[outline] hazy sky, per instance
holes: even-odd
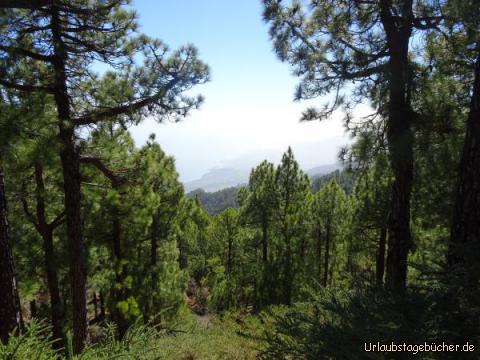
[[[245,163],[248,167],[253,159],[270,158],[272,153],[282,153],[290,144],[298,153],[298,159],[304,168],[334,163],[340,146],[348,141],[343,129],[339,113],[327,122],[299,123],[300,112],[308,105],[304,102],[294,103],[292,99],[297,79],[291,75],[289,65],[279,61],[273,51],[268,34],[268,28],[261,18],[262,9],[260,0],[181,0],[169,1],[133,0],[133,6],[138,12],[141,31],[151,36],[160,38],[172,48],[191,42],[199,49],[201,59],[208,63],[211,69],[211,82],[193,89],[205,96],[205,102],[201,109],[194,112],[181,123],[158,124],[149,120],[131,130],[138,145],[143,144],[150,133],[155,133],[160,144],[167,153],[174,156],[182,180],[189,181],[200,177],[211,168],[236,166]],[[313,103],[320,105],[325,101],[318,99]]]

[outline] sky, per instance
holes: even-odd
[[[166,153],[175,157],[177,169],[183,182],[198,179],[212,168],[233,167],[251,167],[263,159],[276,160],[290,145],[296,154],[301,166],[306,170],[315,166],[336,163],[339,148],[349,141],[342,124],[342,114],[336,113],[328,121],[303,123],[299,122],[301,111],[310,105],[322,105],[326,100],[318,99],[312,102],[293,102],[293,95],[298,79],[291,75],[291,69],[288,64],[280,62],[273,51],[266,24],[262,20],[262,6],[260,0],[179,0],[171,1],[133,0],[133,7],[139,15],[140,31],[152,37],[157,37],[173,48],[192,42],[198,49],[200,58],[211,68],[211,82],[194,88],[193,92],[204,95],[205,101],[201,108],[193,112],[180,123],[157,123],[148,119],[131,130],[137,145],[142,145],[151,133],[155,133],[157,140]]]

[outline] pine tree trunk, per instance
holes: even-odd
[[[37,228],[43,240],[44,256],[45,267],[47,276],[47,286],[49,291],[53,338],[57,341],[54,344],[57,349],[63,347],[62,334],[62,306],[59,287],[53,241],[53,226],[47,224],[45,203],[44,199],[45,195],[45,187],[43,177],[43,167],[38,161],[35,165],[36,199],[37,204],[36,213],[38,224]]]
[[[151,231],[151,236],[150,238],[151,242],[150,259],[150,263],[153,268],[157,263],[158,238],[158,219],[159,213],[158,215],[159,210],[158,209],[152,220]]]
[[[461,160],[457,189],[448,255],[448,262],[451,267],[455,267],[459,265],[465,265],[468,267],[478,261],[478,256],[480,248],[480,52],[475,63],[473,91],[467,123],[463,150]]]
[[[47,231],[49,232],[42,234],[44,242],[45,259],[45,263],[47,275],[47,282],[50,298],[52,326],[53,336],[56,341],[55,346],[59,348],[63,346],[62,335],[63,322],[62,315],[62,305],[58,280],[53,244],[53,235],[51,231]]]
[[[387,134],[390,162],[394,176],[392,187],[392,193],[390,215],[388,223],[388,249],[386,282],[389,289],[402,292],[406,289],[407,273],[407,263],[408,253],[412,245],[410,229],[410,204],[413,175],[413,135],[411,127],[413,120],[413,112],[411,108],[409,91],[410,81],[410,74],[408,56],[409,41],[411,36],[412,10],[412,0],[405,0],[402,4],[402,11],[403,21],[399,24],[392,15],[391,3],[384,0],[381,3],[381,20],[385,30],[390,53],[387,76],[389,87],[389,94],[387,128]]]
[[[233,264],[233,240],[229,230],[228,238],[227,261],[227,266],[226,271],[228,274],[232,272]]]
[[[290,305],[291,303],[293,281],[292,266],[292,258],[291,239],[287,236],[286,243],[286,252],[285,261],[286,263],[285,268],[284,291],[284,293],[285,297],[284,302],[286,305]]]
[[[93,292],[93,297],[92,301],[94,308],[94,319],[97,320],[98,318],[98,301],[96,291]]]
[[[322,274],[322,235],[321,228],[320,224],[317,224],[316,239],[316,246],[317,266],[317,272],[318,280],[320,281]]]
[[[22,317],[13,261],[10,245],[8,230],[7,209],[3,169],[0,163],[0,295],[0,340],[7,343],[10,333],[22,327]]]
[[[156,267],[157,263],[158,254],[159,228],[159,223],[160,209],[157,209],[152,219],[152,223],[150,227],[150,277],[152,286],[156,286],[158,280]],[[144,307],[143,312],[144,321],[149,321],[151,317],[152,308],[154,299],[150,295],[145,303]]]
[[[55,86],[54,97],[58,113],[59,127],[59,136],[63,147],[60,154],[63,173],[64,198],[65,206],[70,268],[70,277],[73,312],[73,351],[78,354],[83,350],[87,335],[86,275],[85,254],[81,225],[81,187],[79,153],[75,143],[74,125],[71,118],[69,97],[67,88],[66,65],[67,56],[61,35],[62,24],[60,19],[58,7],[54,4],[51,8],[51,18],[52,38],[54,45],[54,58],[53,65],[55,76]]]
[[[386,249],[387,233],[387,229],[384,225],[381,229],[377,252],[376,261],[376,282],[378,286],[383,286],[383,280],[385,269],[385,255]]]
[[[105,308],[105,304],[103,292],[101,290],[99,293],[100,312],[100,320],[104,320],[106,316]]]
[[[328,284],[329,262],[330,251],[331,235],[331,221],[332,220],[328,219],[326,229],[326,240],[325,245],[324,266],[324,270],[323,285],[325,288]]]
[[[178,261],[180,270],[184,270],[187,266],[187,265],[186,245],[184,239],[180,236],[179,235],[177,242],[177,244],[179,252]]]
[[[262,259],[263,263],[266,263],[268,260],[268,221],[266,220],[265,219],[262,223]]]
[[[37,317],[37,307],[36,300],[34,299],[29,302],[30,310],[30,318],[32,319]]]
[[[80,353],[82,350],[87,337],[87,319],[86,296],[86,278],[85,253],[83,239],[81,231],[81,206],[80,201],[81,193],[80,189],[79,158],[73,142],[73,130],[66,133],[62,130],[62,140],[65,147],[61,154],[64,181],[65,203],[66,219],[70,267],[70,277],[73,311],[73,329],[74,339],[73,344],[75,353]]]
[[[118,334],[120,339],[122,339],[127,331],[128,325],[127,320],[121,309],[118,307],[118,303],[125,300],[126,297],[124,284],[126,276],[126,270],[123,261],[123,257],[121,239],[121,225],[119,215],[119,209],[115,205],[112,211],[113,218],[112,225],[112,237],[114,256],[116,283],[113,291],[114,297],[114,306],[112,310],[113,315],[118,328]]]

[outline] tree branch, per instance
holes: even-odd
[[[126,179],[117,175],[104,164],[99,158],[93,157],[82,157],[81,159],[80,157],[80,162],[85,164],[89,164],[94,166],[98,169],[111,181],[113,186],[118,186],[125,183]]]
[[[37,9],[50,4],[52,3],[52,0],[0,0],[0,8],[10,8],[31,9]]]
[[[139,100],[115,107],[110,108],[94,113],[88,114],[73,120],[76,125],[90,125],[95,124],[102,120],[129,113],[139,110],[145,107],[158,101],[162,97],[180,81],[180,77],[176,77],[166,85],[162,91],[153,96],[140,100]]]
[[[52,87],[42,86],[28,85],[15,83],[4,79],[0,78],[0,85],[1,85],[7,88],[12,89],[23,91],[32,92],[37,92],[35,91],[43,92],[54,93],[54,89]]]
[[[25,189],[26,185],[24,181],[22,184],[22,191],[21,196],[20,196],[24,212],[28,220],[37,230],[39,229],[39,225],[36,221],[35,217],[30,210],[28,203],[25,197]]]
[[[48,227],[52,230],[64,223],[66,219],[65,218],[66,214],[65,211],[62,211],[49,225],[48,223]]]
[[[434,29],[438,27],[438,26],[444,18],[443,16],[436,16],[432,17],[424,17],[414,18],[413,20],[413,24],[415,28],[423,30]]]
[[[54,58],[53,56],[40,54],[32,51],[20,48],[10,46],[6,46],[0,45],[0,50],[7,52],[20,54],[21,55],[37,60],[48,62],[52,62]]]

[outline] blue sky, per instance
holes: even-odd
[[[262,159],[277,160],[290,144],[299,154],[299,161],[304,168],[335,162],[339,147],[348,141],[341,124],[341,114],[335,114],[331,120],[321,123],[299,123],[300,112],[309,104],[293,102],[293,95],[297,79],[290,75],[289,65],[279,61],[273,51],[268,34],[268,28],[261,18],[262,8],[260,0],[179,0],[171,1],[133,0],[133,5],[139,16],[140,31],[162,40],[172,48],[192,42],[199,50],[201,59],[209,64],[211,71],[211,82],[193,89],[205,96],[205,102],[201,109],[194,112],[181,123],[158,124],[149,120],[132,130],[136,142],[140,146],[152,132],[156,134],[160,144],[167,153],[174,156],[182,180],[189,181],[200,177],[211,168],[238,166],[250,167]],[[312,103],[320,105],[324,102],[319,99]]]

